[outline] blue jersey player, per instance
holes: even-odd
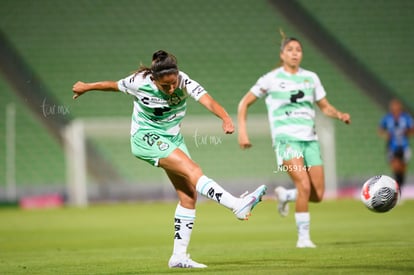
[[[391,169],[397,182],[401,188],[404,183],[407,166],[407,164],[411,157],[411,149],[409,143],[409,136],[414,133],[414,125],[413,118],[408,113],[404,112],[400,100],[392,99],[389,105],[389,112],[381,119],[379,127],[379,135],[386,140],[387,159],[388,159]]]

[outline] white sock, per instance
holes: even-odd
[[[196,216],[196,209],[189,209],[185,208],[178,204],[176,208],[175,215],[174,223],[175,231],[174,236],[174,240],[173,255],[187,255],[187,248],[189,244],[194,223]]]
[[[286,190],[286,201],[292,202],[290,201],[296,201],[297,195],[297,190],[296,188],[294,189],[290,189]]]
[[[295,217],[298,234],[298,239],[301,240],[310,240],[310,213],[308,212],[298,212],[300,213],[295,213]]]
[[[236,202],[237,202],[238,198],[235,197],[225,190],[218,184],[213,180],[204,175],[199,178],[197,182],[196,187],[197,192],[206,197],[213,200],[226,207],[230,209],[233,209]]]

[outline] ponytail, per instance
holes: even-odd
[[[279,32],[281,36],[282,40],[281,39],[280,52],[282,52],[283,51],[285,47],[289,42],[294,41],[298,42],[301,46],[302,48],[302,45],[300,41],[297,38],[293,37],[287,37],[285,33],[282,28],[279,28]]]
[[[143,78],[150,74],[156,79],[168,74],[178,74],[179,70],[178,71],[177,60],[175,56],[166,52],[167,51],[159,50],[152,54],[152,63],[150,68],[141,64],[136,74],[143,72]]]

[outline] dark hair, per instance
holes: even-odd
[[[282,52],[286,46],[286,45],[292,41],[295,41],[299,43],[302,48],[302,45],[300,41],[297,38],[293,37],[287,37],[283,30],[281,29],[279,29],[280,34],[282,38],[280,49],[280,52]]]
[[[295,41],[299,43],[302,48],[302,45],[300,41],[296,38],[292,37],[286,37],[288,38],[284,38],[281,43],[280,50],[282,52],[286,46],[286,45],[292,41]]]
[[[142,64],[136,73],[144,72],[143,75],[145,77],[150,74],[156,79],[157,79],[165,75],[172,74],[176,74],[179,72],[177,64],[177,60],[174,55],[170,54],[163,50],[159,50],[152,54],[152,62],[151,67],[147,67]]]

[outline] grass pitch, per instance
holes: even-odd
[[[229,210],[207,201],[200,202],[197,209],[197,219],[189,252],[194,260],[207,264],[209,268],[202,270],[191,270],[169,269],[167,263],[172,250],[175,202],[95,205],[85,209],[69,208],[30,211],[10,208],[0,209],[0,274],[170,274],[193,273],[220,274],[414,274],[414,268],[414,221],[412,217],[414,210],[414,201],[406,201],[388,213],[380,214],[370,212],[357,200],[328,201],[311,205],[311,232],[313,241],[319,246],[315,249],[295,249],[296,232],[293,214],[285,218],[278,217],[275,200],[266,200],[256,207],[250,220],[246,222],[238,221]]]

